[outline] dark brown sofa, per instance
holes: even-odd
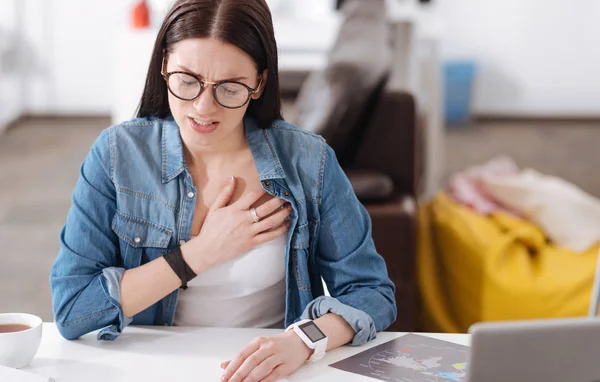
[[[415,98],[408,89],[407,62],[402,45],[409,45],[409,26],[404,34],[400,24],[391,27],[386,21],[384,0],[347,0],[343,6],[344,21],[325,69],[319,72],[311,73],[301,88],[296,101],[296,124],[323,136],[333,149],[350,180],[358,197],[362,201],[372,218],[374,239],[377,250],[385,258],[390,276],[396,287],[398,319],[388,330],[399,331],[411,331],[416,329],[415,318],[416,280],[415,275],[416,237],[416,199],[419,193],[422,175],[421,154],[422,139],[418,122]]]

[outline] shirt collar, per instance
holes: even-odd
[[[163,123],[162,134],[162,182],[167,183],[179,175],[185,168],[185,163],[183,153],[183,148],[178,126],[172,117],[168,117]]]
[[[244,123],[246,138],[255,162],[260,181],[270,179],[285,178],[285,174],[273,145],[267,129],[260,129],[257,124],[254,118],[246,116],[244,119]],[[168,117],[163,123],[162,136],[162,182],[166,183],[171,181],[184,171],[185,165],[182,142],[178,126],[172,117]]]
[[[269,179],[285,178],[286,177],[269,134],[269,129],[260,129],[255,119],[247,116],[244,119],[244,125],[247,142],[251,150],[256,167],[258,171],[259,179],[262,181]]]

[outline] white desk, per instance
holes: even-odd
[[[24,369],[44,376],[54,378],[57,382],[104,381],[119,382],[144,381],[218,381],[222,373],[220,363],[230,359],[249,342],[257,336],[267,336],[277,334],[280,330],[252,329],[182,328],[174,327],[128,327],[119,339],[113,342],[98,342],[94,333],[73,341],[63,340],[53,323],[44,323],[41,347],[28,367]],[[304,366],[287,379],[291,381],[300,381],[311,382],[324,381],[365,382],[374,380],[346,372],[327,366],[333,363],[376,345],[391,340],[405,333],[379,333],[376,340],[362,347],[343,347],[328,353],[324,359],[316,363]],[[458,334],[429,334],[430,337],[465,345],[469,345],[469,336]]]

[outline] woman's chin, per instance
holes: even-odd
[[[184,144],[189,149],[193,151],[203,151],[207,150],[211,151],[219,146],[219,142],[222,138],[218,132],[214,132],[209,134],[205,133],[203,134],[197,132],[191,128],[181,129],[181,137]]]

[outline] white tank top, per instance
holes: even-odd
[[[285,309],[285,262],[286,234],[272,241],[260,245],[244,255],[203,272],[188,283],[188,289],[180,291],[175,314],[175,326],[231,327],[276,328],[283,328]]]

